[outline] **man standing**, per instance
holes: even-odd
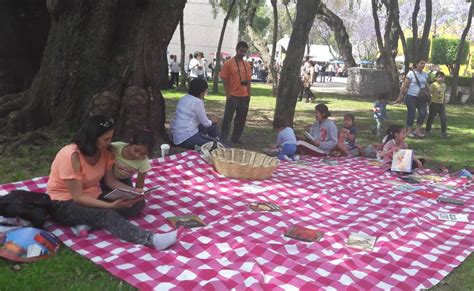
[[[234,127],[230,141],[234,144],[242,144],[240,138],[244,128],[248,111],[251,92],[251,77],[252,71],[250,65],[243,58],[246,54],[249,48],[247,42],[239,41],[236,47],[236,55],[232,58],[224,63],[223,69],[220,74],[223,81],[226,98],[226,102],[224,116],[222,122],[222,136],[224,140],[227,140],[231,123],[235,113]]]

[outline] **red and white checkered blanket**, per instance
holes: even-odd
[[[318,158],[306,158],[307,165],[283,162],[270,179],[263,181],[249,181],[230,179],[218,174],[195,153],[187,152],[153,161],[153,168],[146,181],[148,186],[163,185],[160,189],[151,194],[142,215],[131,222],[146,229],[158,232],[172,229],[165,217],[189,214],[197,214],[208,226],[185,231],[176,245],[166,251],[156,251],[150,248],[125,242],[102,230],[92,231],[87,239],[75,238],[70,229],[53,224],[48,228],[69,247],[101,266],[114,275],[141,289],[177,290],[270,289],[295,289],[312,290],[321,288],[337,290],[349,289],[413,289],[428,288],[436,284],[463,261],[474,249],[474,184],[454,189],[439,189],[422,182],[423,189],[466,201],[464,206],[446,204],[411,193],[398,190],[385,180],[397,178],[365,159],[334,158],[338,164],[331,165]],[[284,237],[284,233],[295,224],[325,231],[321,241],[308,243]],[[355,232],[378,237],[373,251],[358,250],[345,245],[348,235]],[[8,184],[0,186],[0,196],[13,189],[45,190],[47,178],[37,178],[32,180]],[[255,201],[271,201],[281,206],[282,212],[251,212],[246,205]],[[469,214],[470,223],[440,221],[436,217],[437,212]]]

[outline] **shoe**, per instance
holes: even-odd
[[[442,133],[441,136],[443,139],[450,139],[450,136],[446,133]]]
[[[426,137],[425,136],[423,133],[414,131],[413,133],[415,137],[422,138]]]
[[[413,132],[409,132],[407,135],[407,137],[414,138],[416,137],[414,133]]]
[[[284,155],[283,158],[283,160],[290,161],[291,161],[293,160],[286,155]]]
[[[294,155],[293,157],[293,161],[299,161],[300,160],[300,156],[298,155]]]

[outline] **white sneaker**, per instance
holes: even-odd
[[[298,155],[294,155],[293,157],[293,161],[299,161],[300,160],[300,156]]]
[[[284,154],[283,159],[287,161],[292,161],[292,159],[290,159],[286,154],[285,156]]]

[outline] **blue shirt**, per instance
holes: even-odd
[[[354,125],[350,128],[346,130],[349,130],[349,134],[354,136],[354,139],[352,141],[347,138],[346,137],[345,141],[350,149],[356,148],[355,147],[356,141],[356,137],[357,131]]]
[[[284,129],[279,132],[277,136],[276,145],[278,146],[286,144],[296,144],[297,142],[293,129],[289,127],[285,127]]]
[[[385,118],[387,113],[386,110],[386,105],[388,105],[384,102],[382,102],[378,100],[374,103],[374,108],[378,108],[379,109],[378,111],[374,111],[374,118],[379,119],[383,119]]]
[[[417,70],[412,70],[407,73],[406,79],[407,78],[411,80],[410,84],[406,95],[417,96],[421,88],[424,88],[428,86],[428,81],[429,75],[425,72],[421,72],[420,74]],[[419,81],[420,85],[420,87],[415,77],[415,73]]]

